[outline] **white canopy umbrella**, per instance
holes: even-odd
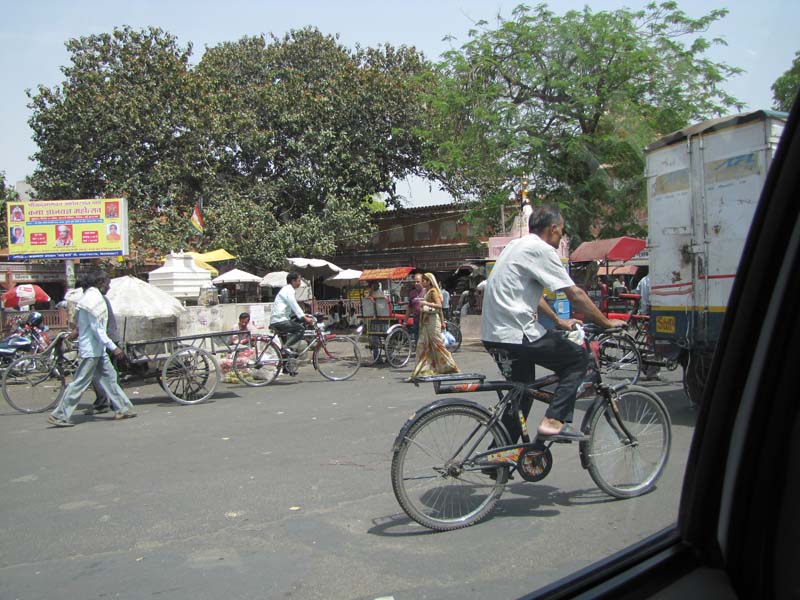
[[[271,272],[265,275],[260,281],[259,285],[263,287],[283,287],[287,282],[286,277],[289,273],[286,271],[277,271],[275,272]]]
[[[290,268],[304,276],[311,278],[311,293],[313,298],[314,279],[318,277],[322,277],[340,272],[342,269],[334,264],[322,259],[294,257],[295,258],[287,258],[286,261]]]
[[[352,269],[344,269],[335,275],[329,278],[324,281],[325,285],[328,285],[336,287],[346,287],[351,285],[356,281],[358,281],[363,271]]]
[[[286,277],[289,273],[286,271],[277,271],[269,273],[262,278],[259,285],[262,287],[268,287],[277,288],[282,287],[287,284]],[[295,293],[298,301],[306,301],[311,299],[311,291],[309,282],[306,280],[301,278],[301,283],[300,287],[296,289]]]
[[[322,259],[294,257],[295,258],[287,258],[286,261],[291,269],[296,271],[302,275],[313,278],[338,273],[343,269],[334,264]]]
[[[262,277],[237,269],[233,269],[211,280],[214,285],[242,283],[261,283]]]

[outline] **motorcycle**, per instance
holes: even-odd
[[[47,333],[48,328],[42,324],[43,318],[40,312],[33,311],[26,318],[15,325],[12,334],[0,340],[0,368],[4,368],[21,355],[41,352],[49,345]]]

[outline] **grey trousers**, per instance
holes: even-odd
[[[83,358],[77,370],[74,375],[73,380],[65,389],[59,402],[52,414],[56,418],[69,420],[78,404],[83,393],[94,381],[109,399],[113,408],[116,412],[123,413],[129,412],[133,407],[131,402],[119,385],[116,371],[108,355],[104,353],[102,357],[93,357]]]

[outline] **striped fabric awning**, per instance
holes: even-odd
[[[361,281],[397,280],[401,280],[407,278],[409,274],[414,270],[414,267],[395,267],[393,268],[369,269],[363,271],[359,279]]]

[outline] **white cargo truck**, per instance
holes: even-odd
[[[700,400],[749,227],[787,117],[785,113],[761,110],[703,122],[666,136],[645,148],[648,208],[648,240],[651,293],[650,330],[657,355],[667,361],[678,361],[684,367],[684,386],[693,404]]]

